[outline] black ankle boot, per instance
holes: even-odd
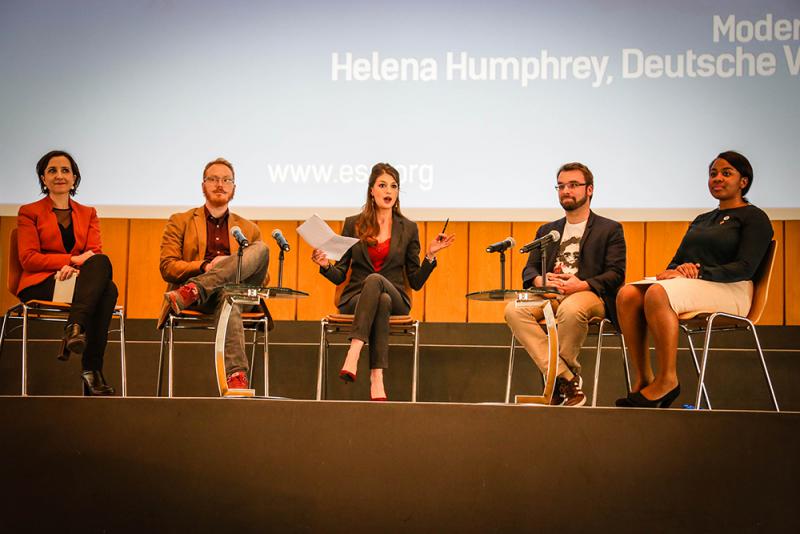
[[[83,391],[85,396],[108,396],[113,395],[115,391],[113,387],[107,384],[103,375],[102,371],[96,371],[84,370],[82,373]]]
[[[81,325],[74,323],[69,323],[65,328],[61,346],[58,356],[57,356],[59,360],[66,361],[70,358],[71,354],[74,353],[79,355],[83,353],[86,347],[86,335]]]

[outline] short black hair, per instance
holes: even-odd
[[[51,158],[65,156],[69,161],[71,166],[72,172],[75,177],[75,182],[73,187],[70,192],[71,197],[75,195],[81,180],[81,177],[78,165],[74,158],[68,152],[61,150],[54,150],[49,152],[40,158],[36,165],[36,172],[39,182],[42,194],[48,194],[49,191],[44,182],[43,177]]]
[[[746,195],[750,189],[753,181],[753,169],[751,164],[745,156],[735,151],[726,151],[717,155],[712,161],[709,166],[709,170],[713,167],[715,160],[722,159],[726,161],[739,172],[740,175],[747,178],[747,184],[742,190],[742,196]]]

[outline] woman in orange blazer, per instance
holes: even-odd
[[[82,381],[85,395],[113,395],[114,389],[105,382],[102,369],[109,325],[117,301],[118,291],[112,279],[112,267],[108,257],[102,254],[99,223],[95,209],[75,202],[71,197],[75,195],[81,180],[79,168],[72,156],[65,151],[51,151],[43,156],[35,167],[44,199],[19,207],[17,229],[19,258],[23,270],[16,294],[23,302],[31,300],[52,300],[57,279],[62,281],[77,275],[68,322],[65,328],[59,360],[67,360],[72,353],[82,355]]]

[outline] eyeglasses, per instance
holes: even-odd
[[[221,183],[227,186],[234,184],[234,178],[204,177],[203,180],[204,182],[208,182],[216,184],[220,184]]]
[[[588,185],[585,183],[570,182],[563,184],[559,184],[555,186],[555,190],[560,192],[565,190],[573,190],[578,187]]]

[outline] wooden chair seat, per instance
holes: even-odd
[[[329,314],[327,317],[328,322],[331,324],[343,325],[352,324],[354,318],[354,314]],[[392,315],[390,318],[390,326],[411,326],[415,321],[410,315]]]
[[[204,313],[196,310],[188,309],[180,311],[182,312],[176,316],[182,318],[189,318],[209,320],[213,320],[214,316],[213,314]],[[251,321],[264,319],[266,315],[263,311],[259,311],[255,312],[242,312],[241,315],[242,319]]]

